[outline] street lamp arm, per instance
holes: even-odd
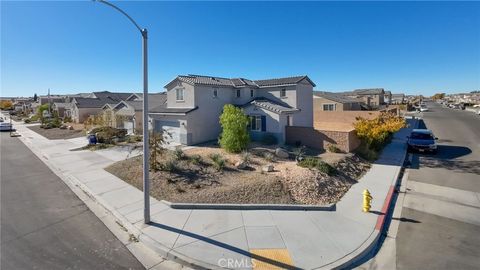
[[[104,0],[93,0],[91,1],[98,2],[99,2],[107,5],[115,9],[127,17],[141,33],[143,36],[144,34],[145,30],[140,27],[128,14],[118,7],[111,3]]]

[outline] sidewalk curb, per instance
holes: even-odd
[[[331,211],[335,210],[335,203],[324,205],[298,205],[276,204],[219,204],[197,203],[174,203],[164,200],[160,201],[173,209],[177,209],[214,210],[290,210],[317,211]]]

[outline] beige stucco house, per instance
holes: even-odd
[[[221,132],[221,127],[219,123],[219,117],[225,104],[231,104],[241,107],[250,118],[250,133],[252,140],[261,139],[267,135],[274,135],[279,143],[285,143],[285,126],[294,126],[313,127],[313,102],[312,92],[315,85],[307,76],[302,76],[262,80],[250,80],[242,78],[225,78],[195,75],[180,75],[165,86],[167,98],[166,104],[155,107],[150,110],[149,115],[152,120],[154,129],[168,133],[170,142],[188,145],[217,140]]]
[[[105,104],[108,104],[112,106],[118,104],[121,100],[126,100],[131,97],[133,93],[118,93],[106,91],[101,92],[93,92],[92,97],[75,97],[71,99],[69,110],[66,114],[70,115],[75,123],[82,123],[91,116],[97,115],[102,109]]]
[[[357,111],[362,110],[362,106],[364,103],[362,99],[352,98],[336,94],[337,93],[328,92],[314,91],[313,101],[314,111]]]

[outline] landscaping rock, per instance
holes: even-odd
[[[278,157],[283,158],[285,159],[289,157],[289,153],[284,149],[280,148],[276,148],[275,151],[275,155]]]
[[[262,172],[273,172],[274,168],[274,166],[270,164],[262,167]]]
[[[67,126],[65,125],[63,125],[58,128],[62,129],[67,129]]]
[[[68,126],[68,128],[67,126],[68,130],[74,130],[73,126]]]
[[[245,162],[239,161],[235,163],[235,167],[238,169],[244,169],[248,166],[247,165]]]

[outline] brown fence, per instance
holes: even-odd
[[[286,143],[295,145],[298,144],[313,148],[322,150],[327,148],[329,144],[334,144],[343,151],[350,152],[357,148],[360,144],[360,141],[355,134],[355,130],[344,131],[317,130],[313,128],[305,127],[301,127],[287,126],[286,129]]]

